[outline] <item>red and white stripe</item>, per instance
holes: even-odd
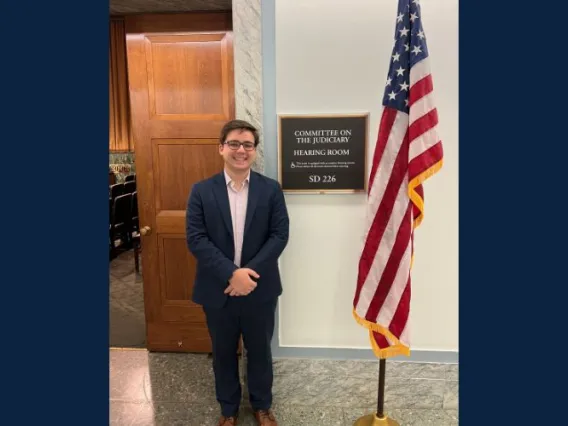
[[[416,177],[421,181],[424,174],[442,159],[442,146],[437,131],[438,117],[432,94],[433,86],[427,58],[411,67],[410,74],[409,114],[385,106],[382,114],[369,183],[367,225],[364,245],[359,264],[358,278],[354,301],[354,310],[359,320],[367,324],[369,330],[375,323],[388,332],[384,333],[373,332],[374,343],[380,350],[391,349],[386,356],[397,355],[397,347],[401,353],[409,352],[410,342],[408,319],[410,310],[411,282],[411,263],[413,252],[413,234],[416,218],[422,215],[421,203],[415,204],[408,194]],[[418,186],[415,191],[422,201],[422,186]]]

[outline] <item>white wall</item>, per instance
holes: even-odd
[[[276,113],[331,113],[370,112],[369,159],[373,152],[381,111],[381,101],[392,47],[398,0],[276,0]],[[280,260],[285,289],[280,304],[280,346],[342,348],[370,348],[367,331],[355,323],[351,314],[358,259],[364,234],[365,198],[361,195],[286,195],[291,223],[290,244]],[[458,350],[458,0],[422,0],[422,17],[430,55],[442,137],[445,151],[445,165],[439,173],[425,183],[426,216],[416,235],[411,308],[411,350]]]

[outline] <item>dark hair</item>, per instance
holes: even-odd
[[[259,137],[258,130],[251,124],[243,120],[231,120],[224,125],[221,131],[220,138],[220,144],[224,144],[228,134],[234,130],[249,131],[253,134],[254,138],[255,148],[259,143]]]

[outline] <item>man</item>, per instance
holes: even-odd
[[[271,409],[273,376],[271,344],[274,328],[276,303],[282,289],[277,260],[287,245],[289,233],[289,218],[282,190],[278,182],[251,170],[259,140],[258,131],[250,124],[239,119],[226,123],[221,132],[219,150],[225,164],[223,172],[194,185],[188,200],[186,222],[188,248],[198,261],[192,301],[203,306],[212,342],[216,395],[221,407],[220,426],[233,426],[237,424],[239,408],[242,393],[239,379],[237,350],[241,333],[247,352],[247,372],[250,401],[258,424],[264,426],[278,426]]]

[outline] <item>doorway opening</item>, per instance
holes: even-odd
[[[125,23],[123,17],[110,16],[109,25],[109,212],[109,347],[143,348],[146,346],[146,335],[141,255],[140,230],[138,215],[137,182],[134,139],[132,133],[128,82]]]

